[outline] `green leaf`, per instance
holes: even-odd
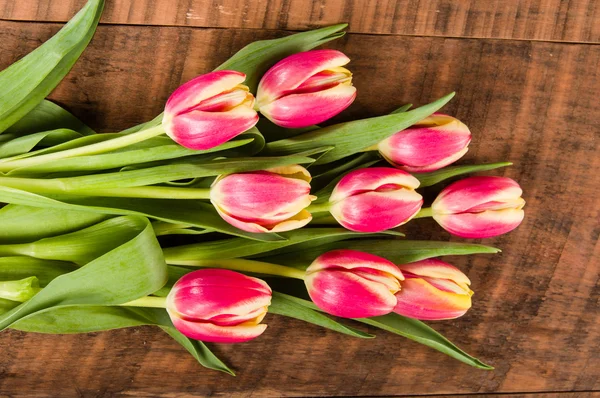
[[[280,315],[297,319],[345,334],[355,337],[362,338],[373,338],[374,336],[351,327],[344,325],[321,313],[298,303],[298,299],[292,296],[277,292],[273,292],[271,304],[269,307],[269,313]]]
[[[90,0],[58,33],[35,50],[0,73],[0,125],[0,132],[4,131],[28,113],[48,95],[69,71],[92,38],[103,8],[104,2],[100,0]]]
[[[465,174],[491,170],[512,165],[512,162],[500,162],[496,163],[477,165],[463,165],[446,167],[432,172],[424,173],[417,173],[413,175],[420,181],[420,188],[431,186],[450,178]]]
[[[247,74],[244,84],[249,87],[251,92],[255,93],[261,77],[270,67],[283,58],[298,52],[307,51],[343,36],[342,30],[346,28],[348,24],[338,24],[324,28],[298,33],[278,39],[257,41],[247,45],[214,70],[234,70]],[[122,134],[129,134],[161,124],[163,115],[162,113],[150,121],[122,131]]]
[[[42,238],[59,235],[79,230],[100,222],[108,218],[108,215],[82,211],[24,206],[10,204],[0,209],[0,243],[16,243],[36,241]]]
[[[3,135],[12,134],[19,136],[31,134],[39,132],[60,129],[67,129],[75,131],[85,136],[94,135],[94,131],[70,113],[58,105],[47,100],[43,100],[38,104],[28,113],[6,130]]]
[[[156,199],[83,197],[75,198],[51,198],[16,189],[0,186],[0,202],[11,203],[28,206],[91,212],[96,214],[115,215],[133,215],[149,217],[158,220],[176,224],[186,224],[203,229],[209,229],[231,235],[262,241],[276,241],[285,239],[279,235],[272,233],[251,233],[240,230],[225,222],[217,213],[211,204],[198,200]]]
[[[49,161],[43,164],[15,169],[8,173],[12,176],[17,176],[41,174],[105,170],[118,168],[168,159],[179,159],[186,160],[194,156],[200,156],[243,146],[252,142],[252,138],[241,140],[233,140],[206,151],[202,151],[201,155],[196,151],[184,147],[176,143],[167,137],[156,137],[150,140],[158,145],[150,147],[140,148],[134,145],[130,146],[125,150],[96,155],[82,156]]]
[[[118,305],[147,295],[161,288],[167,281],[167,268],[162,253],[151,226],[147,219],[139,217],[127,217],[137,222],[132,238],[73,272],[62,275],[52,280],[49,284],[30,300],[21,304],[0,317],[0,329],[5,329],[17,321],[49,308],[78,305]]]
[[[278,255],[265,257],[261,257],[259,260],[277,264],[297,267],[304,269],[314,261],[318,256],[332,250],[341,249],[349,249],[371,253],[387,259],[397,264],[404,264],[430,258],[451,255],[464,255],[484,253],[493,254],[501,250],[492,247],[476,244],[453,242],[421,241],[390,239],[362,239],[360,240],[342,241],[300,248],[294,247],[290,250],[281,250]]]
[[[0,280],[12,280],[21,279],[35,275],[38,279],[41,287],[45,287],[54,279],[59,276],[77,269],[77,266],[69,262],[46,260],[28,257],[23,257],[16,256],[12,257],[0,257]]]
[[[146,222],[142,222],[142,218],[125,216],[110,219],[80,230],[62,235],[44,238],[33,242],[16,244],[0,245],[0,255],[7,256],[26,256],[48,260],[66,261],[81,265],[85,264],[114,249],[122,244],[135,238],[146,226]]]
[[[227,259],[255,256],[287,247],[294,247],[299,244],[306,243],[313,246],[316,242],[327,242],[370,235],[350,231],[342,228],[304,228],[302,229],[279,233],[285,240],[274,242],[265,242],[255,241],[239,238],[233,238],[173,247],[168,248],[164,248],[164,254],[167,262],[198,260]]]
[[[425,118],[441,108],[453,97],[455,93],[451,93],[427,105],[406,112],[342,123],[316,130],[294,137],[268,143],[265,147],[264,154],[269,156],[289,154],[324,146],[334,146],[335,148],[325,154],[315,162],[313,166],[332,162],[362,151],[369,147]]]
[[[51,334],[62,334],[85,333],[148,325],[154,325],[158,326],[193,355],[199,363],[208,368],[235,375],[232,371],[209,350],[202,342],[189,339],[175,329],[164,309],[108,306],[70,306],[66,307],[52,308],[37,313],[32,316],[17,321],[11,328],[22,331]],[[10,309],[10,303],[3,305],[0,300],[0,309],[6,308]]]
[[[22,154],[28,152],[38,145],[47,146],[57,145],[82,136],[78,132],[68,129],[57,129],[28,135],[22,137],[18,137],[6,142],[0,144],[0,158],[4,158]]]
[[[490,370],[495,368],[484,363],[478,359],[468,354],[459,348],[443,336],[427,325],[419,320],[407,318],[397,314],[392,313],[387,315],[377,317],[356,319],[358,321],[400,335],[437,350],[468,365],[481,369]]]

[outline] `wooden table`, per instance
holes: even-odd
[[[510,160],[516,165],[494,173],[516,178],[523,187],[527,201],[525,221],[514,233],[484,242],[505,249],[501,255],[448,259],[469,274],[476,292],[473,309],[460,320],[430,323],[460,346],[496,367],[494,371],[478,371],[419,344],[383,332],[373,341],[358,340],[277,316],[268,317],[269,331],[254,342],[236,346],[214,346],[214,350],[239,372],[236,378],[202,369],[183,349],[159,331],[148,327],[77,336],[49,336],[8,331],[0,339],[0,396],[208,396],[315,396],[363,395],[374,396],[446,395],[500,393],[561,395],[582,397],[600,394],[600,296],[598,250],[600,191],[598,139],[600,135],[600,3],[596,0],[462,0],[381,1],[341,0],[292,1],[288,0],[107,0],[106,10],[91,45],[51,98],[100,131],[122,129],[158,115],[169,93],[181,83],[210,70],[248,42],[340,22],[350,22],[349,35],[331,45],[349,54],[359,97],[339,121],[385,113],[404,103],[423,104],[455,90],[458,96],[443,110],[469,124],[475,138],[463,163]],[[45,41],[84,4],[84,0],[0,0],[0,68],[4,68]],[[448,240],[449,236],[427,220],[405,228],[410,237]]]

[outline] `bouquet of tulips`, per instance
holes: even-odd
[[[357,95],[348,66],[349,58],[339,51],[314,48],[343,35],[344,24],[249,44],[215,70],[197,77],[176,89],[166,102],[162,116],[122,132],[98,134],[64,109],[44,99],[61,80],[91,40],[103,6],[102,0],[91,0],[55,37],[0,73],[0,200],[4,205],[0,210],[0,327],[40,333],[80,333],[155,324],[178,341],[205,367],[232,373],[203,343],[241,343],[265,334],[267,313],[295,318],[357,338],[374,337],[356,326],[362,323],[415,340],[481,369],[491,368],[451,343],[420,320],[446,320],[464,315],[471,306],[473,292],[467,275],[437,257],[498,252],[496,248],[470,243],[407,240],[397,228],[414,219],[431,216],[450,234],[466,238],[487,238],[511,231],[522,222],[524,202],[519,184],[505,177],[466,177],[446,186],[426,209],[419,190],[454,177],[509,165],[505,163],[446,167],[465,155],[472,136],[467,126],[452,116],[436,113],[454,94],[417,108],[406,105],[387,115],[319,127],[322,123],[346,109]]]

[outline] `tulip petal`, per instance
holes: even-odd
[[[397,302],[396,297],[385,285],[372,282],[351,272],[338,269],[333,271],[325,270],[306,275],[305,280],[309,294],[316,305],[328,313],[336,316],[348,318],[359,318],[383,315],[390,313],[393,309]]]
[[[277,63],[264,74],[259,84],[257,92],[257,100],[260,106],[271,102],[277,99],[289,91],[297,88],[312,76],[319,72],[345,65],[350,62],[349,58],[339,51],[327,49],[315,50],[297,53],[287,57]]]
[[[286,177],[270,172],[264,171],[262,172],[238,173],[228,175],[218,180],[211,189],[210,194],[211,203],[221,212],[233,216],[237,219],[246,222],[257,222],[262,224],[261,219],[271,224],[288,219],[310,205],[312,198],[309,194],[311,188],[309,183],[304,180]]]
[[[520,225],[524,217],[524,211],[520,209],[506,209],[502,210],[490,210],[478,213],[444,214],[434,214],[433,217],[444,229],[454,235],[465,238],[487,238],[497,236],[511,231]]]
[[[424,277],[448,279],[464,285],[470,285],[471,283],[467,276],[457,268],[445,262],[435,258],[431,258],[411,263],[398,265],[398,267],[401,271]]]
[[[259,108],[260,112],[275,124],[285,128],[300,128],[321,123],[336,115],[348,107],[354,100],[356,96],[356,87],[344,84],[339,84],[331,88],[315,92],[298,94],[292,94],[282,97],[264,105]]]
[[[414,166],[401,166],[402,169],[411,173],[423,173],[438,170],[451,164],[455,162],[464,156],[468,151],[468,147],[466,147],[461,151],[456,153],[435,163],[431,164],[427,166],[418,167]]]
[[[204,342],[225,343],[237,343],[246,342],[255,338],[262,334],[268,326],[264,324],[252,325],[220,326],[205,322],[194,322],[183,319],[169,312],[174,325],[181,333],[190,338]]]
[[[174,118],[164,120],[163,123],[167,135],[179,144],[187,148],[195,150],[206,150],[212,148],[228,141],[251,128],[258,122],[259,116],[254,110],[248,107],[241,106],[225,112],[207,112],[196,110],[181,114]]]
[[[319,271],[343,268],[350,271],[358,269],[371,269],[386,273],[398,280],[404,280],[404,276],[397,266],[388,260],[384,258],[368,253],[349,249],[341,249],[327,252],[318,257],[306,270],[308,274]]]
[[[165,121],[173,117],[193,108],[202,101],[226,91],[230,90],[239,84],[243,83],[246,77],[245,74],[235,71],[224,70],[209,73],[199,76],[182,85],[171,94],[165,106]]]
[[[346,174],[339,182],[336,186],[329,200],[331,202],[336,202],[354,195],[369,191],[376,191],[382,187],[391,186],[403,187],[415,189],[421,184],[418,179],[406,172],[389,167],[375,167],[371,168],[365,168],[356,170]]]
[[[349,197],[332,205],[330,209],[330,213],[341,225],[350,230],[360,232],[378,232],[397,227],[407,222],[419,212],[423,203],[422,196],[411,189],[397,189],[399,190],[384,192],[367,192],[362,194]]]
[[[407,278],[402,284],[402,290],[396,294],[397,302],[394,312],[407,317],[423,320],[435,320],[452,319],[462,316],[471,306],[471,296],[467,294],[458,294],[439,290],[426,281],[420,278]]]
[[[275,223],[271,223],[267,220],[246,221],[238,219],[222,211],[219,207],[215,207],[220,216],[229,224],[241,230],[253,233],[275,233],[288,231],[301,228],[309,223],[312,219],[312,215],[306,210],[301,210],[298,214],[294,215],[287,219]],[[261,221],[265,224],[260,224]]]
[[[297,165],[291,165],[281,166],[273,168],[267,169],[266,171],[284,176],[288,178],[294,178],[298,179],[303,180],[310,183],[312,179],[309,171],[305,167],[295,164]]]
[[[504,177],[498,177],[481,176],[477,177],[471,177],[460,180],[450,185],[441,192],[432,204],[433,214],[446,214],[466,212],[475,207],[488,202],[499,202],[512,201],[518,198],[522,195],[522,190],[518,184],[514,180]]]

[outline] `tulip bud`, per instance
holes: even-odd
[[[474,293],[469,289],[470,279],[457,268],[438,259],[429,259],[398,266],[405,278],[402,284],[402,289],[396,294],[397,302],[394,312],[407,317],[423,320],[435,320],[452,319],[464,315],[471,306],[471,297]]]
[[[394,264],[383,258],[367,253],[351,250],[334,250],[319,256],[306,270],[305,282],[311,299],[319,308],[332,315],[349,318],[359,318],[383,315],[391,313],[397,302],[395,294],[400,290],[400,281],[404,280],[402,273]]]
[[[266,314],[271,301],[272,292],[270,288],[264,281],[232,271],[223,269],[201,269],[187,274],[177,281],[167,297],[166,306],[168,312],[175,327],[183,334],[190,338],[207,342],[230,343],[244,342],[257,337],[265,331],[267,325],[260,323]]]
[[[412,173],[419,173],[437,170],[459,160],[467,151],[471,138],[471,134],[467,126],[454,117],[441,114],[434,114],[414,125],[391,136],[379,143],[377,148],[382,156],[390,163]]]
[[[524,215],[523,208],[525,204],[520,186],[513,179],[502,177],[471,177],[456,182],[450,185],[441,192],[432,204],[432,216],[443,228],[452,234],[466,238],[488,238],[506,233],[514,229],[522,222]]]
[[[306,169],[298,165],[293,165],[260,171],[231,174],[217,178],[210,190],[210,199],[221,217],[230,224],[244,231],[258,233],[287,231],[299,228],[309,223],[312,218],[311,214],[305,210],[316,197],[310,195],[310,184],[311,176]]]
[[[241,84],[245,79],[245,75],[239,72],[223,70],[201,75],[184,84],[174,91],[166,103],[162,124],[167,135],[184,147],[196,150],[204,150],[212,148],[230,140],[255,125],[260,117],[253,108],[254,98],[247,86]]]
[[[330,211],[333,216],[342,226],[353,231],[362,232],[378,232],[397,227],[407,222],[418,213],[423,203],[422,196],[414,190],[420,185],[416,178],[404,171],[387,167],[376,167],[356,170],[345,175],[336,186],[329,200],[331,206]]]
[[[265,116],[274,123],[285,128],[300,128],[320,123],[336,115],[348,107],[354,100],[356,96],[356,88],[351,85],[352,75],[350,71],[342,67],[351,60],[339,51],[326,49],[303,52],[292,55],[280,61],[265,73],[259,84],[257,92],[257,108]]]

